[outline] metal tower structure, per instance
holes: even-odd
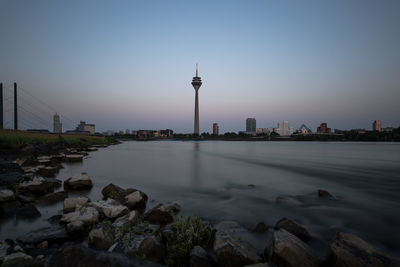
[[[197,76],[193,77],[192,83],[191,83],[195,90],[195,105],[194,124],[194,134],[200,135],[199,134],[199,106],[198,95],[198,91],[202,84],[201,78],[199,77],[198,76],[198,65],[196,62],[196,75]]]

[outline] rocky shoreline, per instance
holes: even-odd
[[[59,147],[52,145],[26,145],[17,150],[1,151],[0,166],[0,220],[11,217],[33,219],[42,216],[36,206],[40,203],[52,203],[63,202],[62,214],[55,215],[48,219],[51,225],[31,232],[14,240],[10,239],[0,240],[0,266],[188,266],[349,266],[400,266],[400,260],[387,256],[353,234],[341,232],[336,233],[325,257],[321,259],[307,244],[313,240],[313,234],[308,231],[306,227],[289,218],[282,218],[273,226],[268,226],[261,222],[251,231],[232,221],[223,221],[213,224],[194,216],[186,216],[180,213],[181,208],[178,203],[162,204],[147,209],[148,196],[143,192],[134,188],[122,188],[111,183],[102,189],[102,199],[92,200],[84,196],[69,197],[70,192],[76,193],[90,189],[95,181],[89,174],[81,173],[62,181],[54,178],[64,163],[71,164],[82,161],[87,154],[104,146],[103,145],[87,147]],[[256,250],[249,236],[265,237],[265,249],[261,251]],[[335,198],[328,191],[318,190],[318,197],[330,199]],[[292,201],[282,197],[277,199],[277,203]]]

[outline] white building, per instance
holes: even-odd
[[[53,132],[56,133],[62,133],[62,125],[60,121],[60,117],[56,112],[55,115],[53,117]]]
[[[80,124],[77,126],[76,131],[85,132],[90,132],[88,133],[92,135],[95,134],[95,124],[86,124],[85,121],[80,121]]]
[[[281,136],[289,136],[293,134],[294,132],[294,128],[289,126],[289,125],[288,121],[284,121],[280,123],[278,123],[278,127],[275,130],[275,132],[279,134]]]

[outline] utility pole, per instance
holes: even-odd
[[[14,83],[14,130],[18,130],[18,117],[17,100],[17,83]]]
[[[4,125],[3,124],[3,85],[4,84],[0,83],[0,129],[3,129]]]

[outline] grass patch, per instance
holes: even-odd
[[[110,144],[116,141],[112,138],[106,137],[93,136],[79,135],[55,134],[49,133],[38,133],[22,131],[8,130],[0,130],[0,145],[7,147],[18,148],[26,144],[56,144],[68,146],[68,145],[79,146],[86,146],[97,145]]]
[[[168,262],[168,266],[181,267],[185,266],[189,266],[190,262],[190,252],[194,246],[200,246],[204,248],[208,248],[212,246],[214,237],[214,233],[212,229],[208,226],[203,223],[199,217],[195,216],[181,216],[175,218],[175,222],[171,226],[172,231],[176,234],[176,239],[172,241],[172,244],[168,244],[171,255],[171,257]]]

